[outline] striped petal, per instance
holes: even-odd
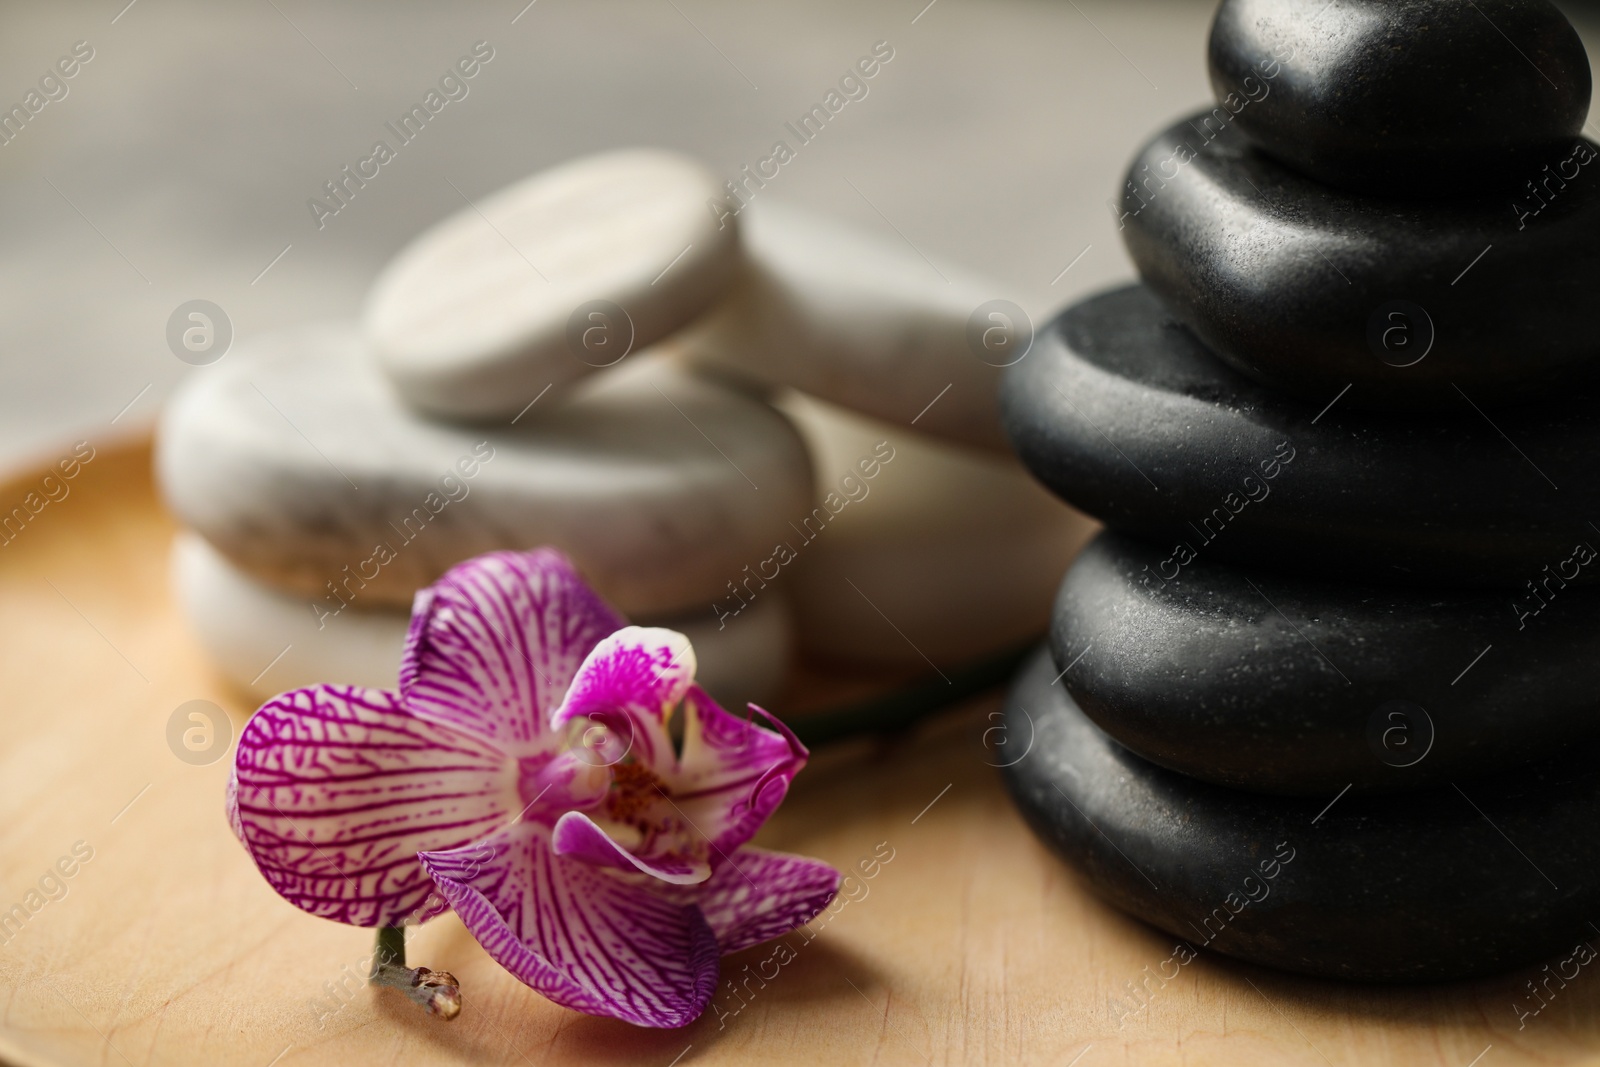
[[[714,862],[744,845],[780,805],[794,776],[805,766],[809,753],[786,726],[753,704],[751,711],[773,725],[773,729],[729,713],[698,687],[691,687],[686,696],[683,748],[678,770],[668,785],[679,815],[710,843]]]
[[[600,640],[625,625],[625,621],[582,581],[569,560],[556,550],[542,549],[530,553],[498,552],[478,557],[450,569],[438,582],[417,594],[400,671],[400,690],[407,703],[419,716],[473,733],[509,751],[522,751],[531,741],[544,735],[550,714],[559,706],[581,664]]]
[[[360,688],[323,686],[287,692],[267,702],[246,725],[239,740],[228,796],[229,819],[265,878],[284,898],[312,914],[364,927],[422,921],[445,909],[416,858],[420,850],[456,848],[488,833],[519,810],[514,763],[482,739],[411,716],[392,692]]]
[[[669,900],[609,871],[553,852],[542,827],[526,822],[505,829],[469,848],[424,853],[420,859],[467,928],[491,956],[542,996],[571,1009],[653,1027],[682,1027],[700,1015],[712,997],[718,977],[718,943],[698,907]]]
[[[806,857],[748,847],[736,851],[704,885],[694,887],[693,899],[716,935],[720,951],[725,955],[779,936],[805,925],[832,902],[841,883],[841,874],[828,864]]]
[[[669,767],[674,753],[665,723],[692,684],[697,662],[687,636],[667,629],[628,626],[600,640],[583,662],[562,705],[552,715],[552,726],[558,730],[575,721],[586,719],[601,725],[609,734],[595,754],[611,764],[628,758],[660,771]]]

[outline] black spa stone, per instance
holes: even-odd
[[[1437,197],[1468,188],[1509,191],[1561,143],[1579,135],[1590,103],[1590,69],[1580,37],[1553,4],[1539,0],[1223,0],[1213,24],[1209,49],[1210,78],[1218,101],[1263,148],[1311,177],[1334,186],[1400,196]]]
[[[1338,192],[1262,155],[1230,124],[1202,113],[1159,134],[1135,157],[1114,213],[1120,217],[1125,244],[1146,283],[1224,360],[1261,383],[1323,404],[1350,384],[1347,406],[1458,407],[1461,391],[1486,408],[1520,397],[1560,391],[1595,368],[1600,342],[1591,296],[1600,288],[1600,148],[1583,139],[1569,138],[1488,196],[1453,201],[1399,200]]]
[[[1575,942],[1595,936],[1588,922],[1600,907],[1600,777],[1592,748],[1566,762],[1525,767],[1503,777],[1396,796],[1288,799],[1219,788],[1160,768],[1119,747],[1087,719],[1058,684],[1050,657],[1042,653],[1018,676],[1005,710],[1006,749],[1028,752],[1003,771],[1014,800],[1033,829],[1114,905],[1167,932],[1192,950],[1207,948],[1245,960],[1310,975],[1379,982],[1430,982],[1472,977],[1570,953]]]
[[[1140,285],[1102,293],[1070,307],[1041,330],[1026,358],[1007,370],[1001,389],[1002,422],[1019,457],[1057,495],[1115,528],[1143,536],[1163,546],[1204,537],[1206,558],[1351,578],[1367,583],[1424,582],[1521,590],[1573,557],[1576,544],[1600,535],[1600,404],[1589,394],[1485,414],[1463,397],[1449,415],[1357,412],[1332,397],[1313,406],[1264,389],[1221,364]],[[1582,585],[1600,579],[1600,565],[1584,565],[1570,581]]]
[[[1104,532],[1081,553],[1059,588],[1050,641],[1062,683],[1085,714],[1123,746],[1163,767],[1216,784],[1280,794],[1329,797],[1350,786],[1353,793],[1449,785],[1556,755],[1600,730],[1600,591],[1570,588],[1553,566],[1533,593],[1354,584],[1241,569],[1209,558],[1205,539],[1194,534],[1175,544],[1156,546]],[[1569,574],[1600,559],[1598,534],[1565,566]]]

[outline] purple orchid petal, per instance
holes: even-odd
[[[562,704],[551,714],[552,727],[558,730],[575,721],[586,718],[604,726],[607,736],[596,738],[596,755],[613,764],[627,758],[660,771],[669,770],[673,752],[665,722],[692,684],[697,662],[688,638],[672,630],[629,626],[602,639],[583,661]]]
[[[730,855],[753,836],[785,798],[789,783],[805,764],[809,754],[789,730],[759,708],[751,707],[777,726],[776,731],[730,714],[696,685],[687,692],[683,747],[679,768],[669,787],[679,815],[710,843],[714,859]]]
[[[244,828],[238,805],[238,773],[236,764],[230,771],[229,776],[225,789],[225,809],[229,822],[230,827],[236,839],[246,844]]]
[[[711,872],[709,864],[699,857],[668,854],[646,857],[638,855],[624,848],[587,815],[577,811],[569,811],[556,822],[552,837],[552,846],[557,855],[574,858],[593,865],[630,872],[639,871],[668,884],[691,885],[706,881]]]
[[[599,641],[627,623],[583,582],[566,556],[549,548],[527,553],[495,552],[452,567],[440,580],[417,595],[400,670],[400,689],[406,703],[418,716],[468,731],[509,750],[544,734],[550,713],[560,704],[584,660]]]
[[[705,883],[694,888],[692,899],[701,910],[716,936],[720,951],[725,955],[779,936],[806,924],[832,902],[842,881],[839,870],[812,858],[748,847],[736,851]]]
[[[416,856],[421,850],[454,848],[482,836],[514,814],[519,806],[514,763],[479,738],[413,717],[392,692],[370,689],[325,686],[288,692],[270,700],[246,723],[238,744],[228,803],[230,821],[270,885],[293,904],[315,915],[367,927],[421,921],[444,910]]]
[[[464,849],[423,853],[420,859],[467,928],[491,956],[540,994],[569,1008],[652,1027],[681,1027],[698,1017],[712,998],[718,977],[718,945],[711,929],[696,906],[670,901],[607,870],[554,854],[541,827],[524,821]]]

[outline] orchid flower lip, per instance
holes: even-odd
[[[229,791],[229,812],[238,835],[273,888],[305,911],[355,925],[388,926],[419,922],[452,908],[487,952],[527,985],[561,1005],[646,1026],[683,1026],[704,1011],[717,981],[717,957],[788,932],[820,912],[838,891],[839,873],[818,861],[751,848],[748,843],[781,802],[809,754],[787,725],[753,704],[748,718],[732,716],[694,683],[696,656],[682,633],[629,625],[580,579],[569,560],[554,551],[492,553],[460,564],[416,596],[396,692],[322,685],[269,700],[242,731]],[[668,722],[682,716],[681,740],[675,742]]]

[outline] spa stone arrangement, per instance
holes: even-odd
[[[684,631],[696,650],[701,684],[729,708],[779,693],[797,653],[848,668],[915,670],[991,655],[1046,628],[1051,584],[1092,526],[1038,487],[1006,449],[995,399],[999,370],[968,344],[968,319],[997,293],[993,283],[924,260],[913,250],[769,198],[753,183],[720,182],[696,161],[666,151],[631,149],[573,160],[532,176],[442,220],[404,247],[375,281],[359,321],[314,324],[252,339],[192,374],[166,411],[158,433],[157,471],[164,498],[186,528],[173,550],[178,599],[218,669],[257,699],[318,682],[393,688],[414,594],[458,562],[494,550],[552,546],[566,553],[593,586],[630,620]],[[950,517],[949,493],[967,504]]]
[[[1002,383],[1003,420],[1016,451],[1045,486],[1106,524],[1060,583],[1049,645],[1017,678],[1005,712],[1007,783],[1030,824],[1110,900],[1189,945],[1311,975],[1378,981],[1447,981],[1571,954],[1600,906],[1600,780],[1593,749],[1599,691],[1600,411],[1594,389],[1600,341],[1587,312],[1600,274],[1600,149],[1582,136],[1591,90],[1588,60],[1572,26],[1544,1],[1224,0],[1212,28],[1208,67],[1218,103],[1160,133],[1137,154],[1113,210],[1143,282],[1082,301],[1059,315]]]

